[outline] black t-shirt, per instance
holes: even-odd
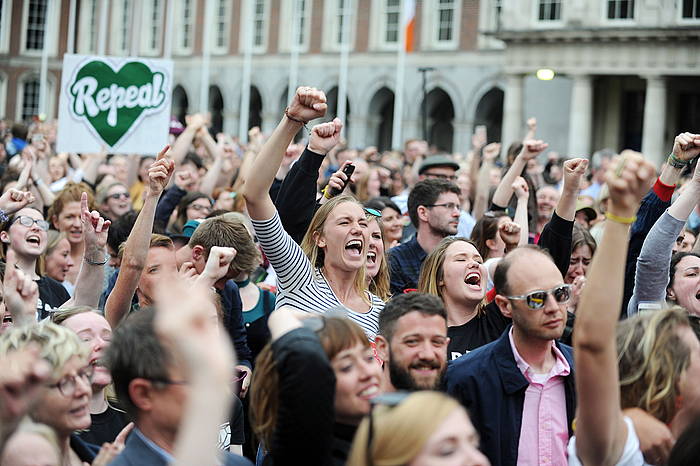
[[[43,276],[38,280],[36,281],[39,293],[39,298],[37,302],[37,311],[40,320],[47,317],[57,308],[58,308],[70,299],[69,293],[61,283],[47,276]]]
[[[106,442],[112,443],[116,437],[128,423],[127,414],[109,405],[107,410],[102,413],[96,414],[91,414],[91,425],[89,430],[78,433],[79,437],[84,441],[91,444],[99,446]]]
[[[243,405],[240,399],[236,396],[234,396],[231,416],[230,421],[220,426],[218,445],[220,449],[228,451],[230,446],[235,445],[243,445],[245,442],[244,417]]]
[[[453,360],[472,350],[476,349],[489,343],[499,338],[511,322],[511,319],[506,318],[500,311],[495,302],[491,302],[486,306],[484,310],[473,318],[468,322],[462,325],[448,327],[448,336],[450,340],[448,347],[448,356],[449,360]]]

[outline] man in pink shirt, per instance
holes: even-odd
[[[513,325],[497,340],[469,353],[449,364],[447,376],[447,391],[461,401],[468,409],[473,423],[481,436],[482,450],[489,458],[492,464],[507,465],[561,465],[567,463],[566,448],[575,411],[572,349],[556,341],[562,335],[566,322],[566,304],[571,294],[570,286],[564,283],[561,273],[547,253],[534,246],[525,246],[512,251],[498,265],[494,277],[497,304],[503,314],[513,320]]]

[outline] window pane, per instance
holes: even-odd
[[[128,27],[130,20],[130,9],[131,7],[130,0],[123,0],[121,15],[120,34],[121,34],[120,43],[120,50],[126,50],[128,46],[128,40],[129,34]]]
[[[559,20],[561,17],[561,0],[539,0],[538,20],[549,21]]]
[[[28,9],[27,28],[25,47],[28,50],[41,50],[43,47],[47,9],[47,0],[30,0]]]
[[[700,0],[683,0],[682,11],[682,17],[688,19],[700,19]]]
[[[182,33],[181,46],[186,49],[191,46],[191,37],[193,26],[193,10],[192,0],[182,0]]]
[[[38,114],[39,108],[39,90],[40,86],[38,80],[35,79],[30,81],[25,82],[23,92],[22,120],[28,120]]]

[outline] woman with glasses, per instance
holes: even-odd
[[[123,184],[119,182],[115,182],[97,191],[97,203],[100,207],[100,210],[103,215],[113,221],[116,220],[131,210],[131,197],[128,188]]]
[[[340,313],[314,317],[285,307],[274,312],[269,319],[272,342],[264,348],[257,361],[252,387],[251,410],[253,428],[268,453],[262,465],[283,464],[345,465],[355,432],[363,417],[369,413],[371,400],[380,393],[381,367],[374,358],[373,351],[362,329]]]
[[[184,226],[189,220],[199,220],[204,219],[212,212],[213,204],[212,200],[206,195],[200,192],[191,192],[183,196],[178,205],[176,211],[177,212],[175,220],[169,226],[167,231],[171,234],[181,234]]]
[[[4,334],[0,340],[0,355],[5,356],[14,351],[21,350],[32,344],[39,347],[40,356],[50,365],[50,375],[46,384],[40,389],[35,402],[29,413],[33,421],[45,424],[52,428],[56,435],[60,449],[62,465],[81,466],[86,462],[91,463],[96,456],[97,450],[77,437],[76,431],[87,429],[91,423],[89,407],[91,394],[91,384],[94,371],[88,360],[89,350],[72,331],[47,321],[36,324],[15,327]]]
[[[343,195],[332,198],[316,211],[300,246],[285,232],[274,204],[269,195],[269,190],[287,148],[294,136],[304,124],[325,114],[327,101],[323,92],[310,88],[299,88],[283,119],[262,148],[251,169],[256,175],[246,180],[243,191],[250,217],[263,250],[277,274],[279,289],[276,308],[286,305],[305,312],[322,313],[327,309],[338,306],[346,308],[349,317],[361,326],[370,340],[374,340],[378,327],[378,316],[385,303],[369,291],[366,278],[366,268],[369,238],[367,213],[353,197]],[[334,120],[331,134],[341,133]]]
[[[471,422],[466,410],[454,399],[441,393],[429,391],[421,391],[412,393],[392,393],[379,396],[371,403],[376,406],[362,422],[356,434],[347,466],[384,466],[389,465],[430,466],[435,465],[486,466],[490,464],[488,460],[479,450],[479,436]]]
[[[449,237],[442,240],[425,260],[419,277],[418,292],[434,294],[441,298],[447,312],[448,336],[450,340],[448,347],[448,358],[453,359],[497,339],[512,321],[504,316],[496,306],[485,306],[487,273],[483,260],[474,242],[463,237]]]

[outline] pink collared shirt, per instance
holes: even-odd
[[[567,465],[567,457],[566,450],[569,438],[568,433],[566,403],[564,384],[564,376],[570,375],[570,367],[566,359],[558,348],[552,343],[552,349],[557,360],[548,374],[536,374],[530,366],[519,354],[514,343],[511,327],[509,339],[517,366],[529,383],[525,394],[518,451],[518,465]]]

